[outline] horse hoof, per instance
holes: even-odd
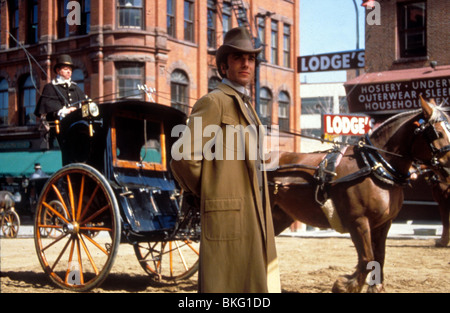
[[[385,292],[383,284],[375,284],[373,285],[368,287],[367,292],[368,293],[381,293]]]
[[[333,293],[358,293],[361,291],[362,287],[361,285],[360,287],[356,279],[350,279],[350,275],[339,276],[338,278],[334,284],[332,290]]]

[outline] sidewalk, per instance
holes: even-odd
[[[388,239],[439,239],[442,233],[443,228],[441,223],[432,221],[409,221],[405,222],[397,222],[392,224],[388,234]],[[322,238],[337,237],[350,238],[349,233],[342,234],[331,229],[320,229],[307,226],[296,231],[292,231],[288,228],[278,236],[291,237],[316,238]]]

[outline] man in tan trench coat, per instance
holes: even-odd
[[[171,155],[177,148],[183,157],[174,157],[171,163],[173,174],[183,189],[194,194],[200,199],[201,221],[200,262],[199,273],[199,292],[229,293],[234,292],[280,292],[280,282],[273,227],[265,172],[259,169],[258,135],[260,122],[252,105],[244,102],[242,93],[248,93],[246,88],[253,80],[257,54],[262,49],[254,49],[250,36],[244,27],[231,29],[224,38],[224,43],[218,50],[216,56],[217,67],[224,79],[217,88],[197,101],[190,116],[187,129],[174,145]]]

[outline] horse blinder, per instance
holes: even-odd
[[[437,168],[443,169],[445,174],[450,177],[450,169],[447,168],[440,163],[439,158],[442,155],[450,151],[450,145],[447,145],[441,148],[435,148],[434,141],[438,139],[443,138],[443,134],[437,131],[433,125],[429,122],[424,122],[422,119],[414,123],[418,126],[415,130],[413,134],[423,134],[430,148],[432,153],[432,157],[430,161],[430,165]],[[445,126],[450,132],[450,125],[448,122],[443,120]]]

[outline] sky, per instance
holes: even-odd
[[[356,36],[356,14],[353,0],[300,0],[300,56],[355,50],[357,45]],[[318,73],[300,74],[301,83],[340,82],[346,82],[346,76],[345,71],[331,71]],[[365,13],[365,8],[361,6],[362,0],[356,0],[359,15],[360,49],[364,49]]]

